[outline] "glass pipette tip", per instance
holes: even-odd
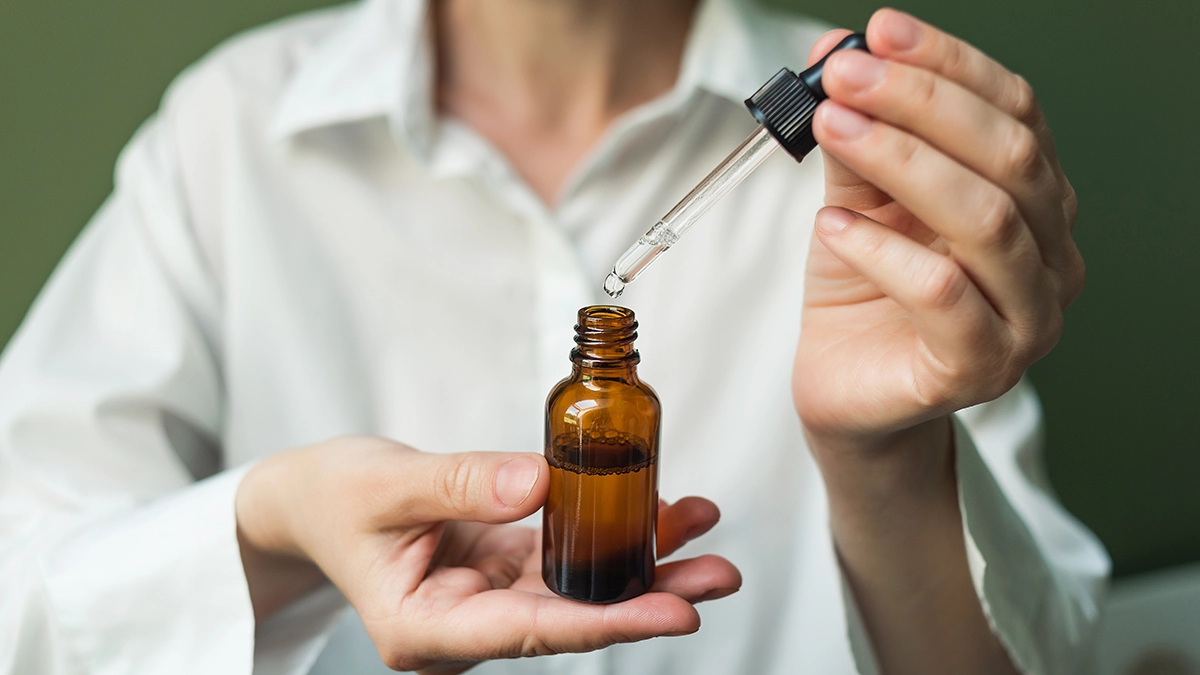
[[[619,257],[604,283],[604,291],[612,298],[620,296],[626,285],[634,280],[659,256],[668,249],[702,216],[717,202],[758,167],[780,145],[767,129],[761,125],[681,201]]]

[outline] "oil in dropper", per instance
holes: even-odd
[[[604,290],[610,297],[615,298],[619,297],[624,291],[625,285],[615,271],[608,274],[604,282]]]

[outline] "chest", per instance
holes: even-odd
[[[554,382],[568,374],[573,319],[580,306],[606,301],[599,284],[618,254],[699,180],[746,132],[742,118],[709,114],[668,129],[646,129],[599,150],[553,212],[541,207],[515,173],[493,158],[442,156],[434,170],[395,148],[384,128],[310,140],[262,179],[227,186],[220,241],[226,308],[224,340],[227,399],[226,447],[232,463],[346,433],[382,434],[429,452],[540,451],[544,398]],[[641,375],[663,398],[663,466],[663,493],[733,490],[731,476],[762,482],[760,462],[801,442],[788,388],[803,292],[803,269],[812,218],[822,195],[818,161],[799,166],[780,153],[720,203],[620,299],[640,320]]]

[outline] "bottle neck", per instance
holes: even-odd
[[[575,340],[577,346],[570,354],[578,378],[612,378],[636,380],[636,367],[641,358],[633,345],[637,337],[637,324],[633,312],[627,308],[611,306],[592,306],[580,310]]]
[[[635,385],[638,381],[636,362],[631,362],[618,366],[602,366],[586,365],[573,358],[576,352],[572,351],[572,358],[574,362],[573,373],[573,379],[584,381],[594,379],[617,380]]]

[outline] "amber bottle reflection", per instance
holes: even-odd
[[[552,389],[547,402],[545,452],[550,468],[550,492],[544,508],[542,573],[549,589],[566,598],[593,603],[616,603],[645,593],[654,582],[657,505],[657,461],[661,404],[653,390],[637,378],[638,352],[633,348],[637,326],[632,310],[613,306],[592,306],[580,310],[575,340],[577,346],[570,354],[574,372]]]

